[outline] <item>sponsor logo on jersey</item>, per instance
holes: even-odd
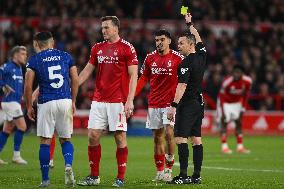
[[[98,63],[113,64],[111,63],[117,64],[118,62],[118,57],[106,56],[98,56],[97,59],[98,59]]]
[[[58,56],[49,56],[51,57],[47,57],[42,60],[45,62],[56,61],[60,61],[60,58],[62,57]]]
[[[157,66],[156,62],[153,62],[152,66],[155,67]]]
[[[99,50],[97,54],[100,55],[98,54],[102,54],[102,50]]]
[[[19,80],[23,80],[23,76],[16,76],[15,73],[12,77],[14,80],[19,79]]]
[[[236,89],[235,86],[231,86],[229,92],[231,94],[240,95],[244,93],[244,87],[243,85],[241,89]]]
[[[165,68],[151,68],[152,74],[157,74],[168,75],[172,75],[172,73],[170,72],[171,71]]]

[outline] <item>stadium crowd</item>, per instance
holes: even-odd
[[[21,16],[28,17],[32,16],[51,17],[55,16],[64,18],[93,17],[99,17],[103,15],[116,15],[122,18],[154,19],[159,18],[174,19],[180,17],[179,11],[182,1],[172,0],[138,0],[134,1],[130,0],[123,1],[123,3],[113,0],[51,0],[47,1],[41,0],[21,0],[19,1],[3,1],[0,9],[3,16]],[[283,22],[284,16],[284,2],[281,0],[234,0],[230,1],[222,0],[199,0],[197,1],[191,1],[191,11],[197,20],[213,20],[236,21],[248,21],[252,22],[267,21],[278,23]]]
[[[260,1],[240,0],[227,1],[223,0],[205,0],[201,1],[193,1],[192,13],[197,20],[196,22],[208,51],[208,68],[205,74],[204,85],[205,92],[215,101],[223,78],[231,72],[233,65],[240,63],[245,67],[246,73],[252,77],[253,81],[251,96],[259,99],[250,101],[251,109],[266,110],[274,110],[276,101],[273,95],[283,96],[280,109],[284,109],[284,25],[282,24],[284,17],[284,3],[280,0],[264,0]],[[1,49],[0,64],[4,63],[8,56],[8,50],[15,45],[24,45],[28,47],[30,53],[32,53],[32,37],[35,32],[46,29],[51,30],[56,40],[57,48],[65,50],[74,56],[79,72],[83,69],[89,58],[89,50],[92,44],[102,40],[100,31],[99,18],[103,15],[116,15],[121,18],[132,18],[130,19],[122,19],[121,35],[134,45],[137,51],[139,61],[141,66],[146,55],[155,49],[153,33],[156,29],[163,27],[169,29],[174,37],[172,47],[176,50],[176,38],[185,27],[182,22],[174,20],[165,20],[179,17],[180,1],[169,0],[165,1],[158,0],[125,1],[121,3],[113,0],[97,1],[83,0],[57,1],[53,0],[45,1],[23,0],[19,1],[4,1],[4,6],[0,7],[2,17],[13,17],[11,24],[1,31]],[[80,88],[79,98],[78,103],[78,109],[90,109],[91,97],[95,75]],[[146,88],[136,100],[136,109],[147,108],[147,101],[146,96],[148,88]],[[216,20],[218,25],[234,25],[235,31],[231,33],[226,30],[216,33],[213,26]],[[148,18],[161,18],[161,20],[152,20]]]

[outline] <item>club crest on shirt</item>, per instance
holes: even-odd
[[[168,63],[167,67],[171,67],[172,65],[171,60],[169,60]]]

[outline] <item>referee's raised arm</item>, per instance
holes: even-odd
[[[198,32],[194,26],[192,21],[192,17],[190,13],[187,13],[185,16],[185,20],[187,25],[188,25],[190,32],[190,33],[194,35],[196,40],[196,44],[200,42],[202,42],[201,38]]]

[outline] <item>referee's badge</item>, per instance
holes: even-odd
[[[181,73],[184,74],[186,74],[184,73],[188,71],[188,68],[181,68]]]

